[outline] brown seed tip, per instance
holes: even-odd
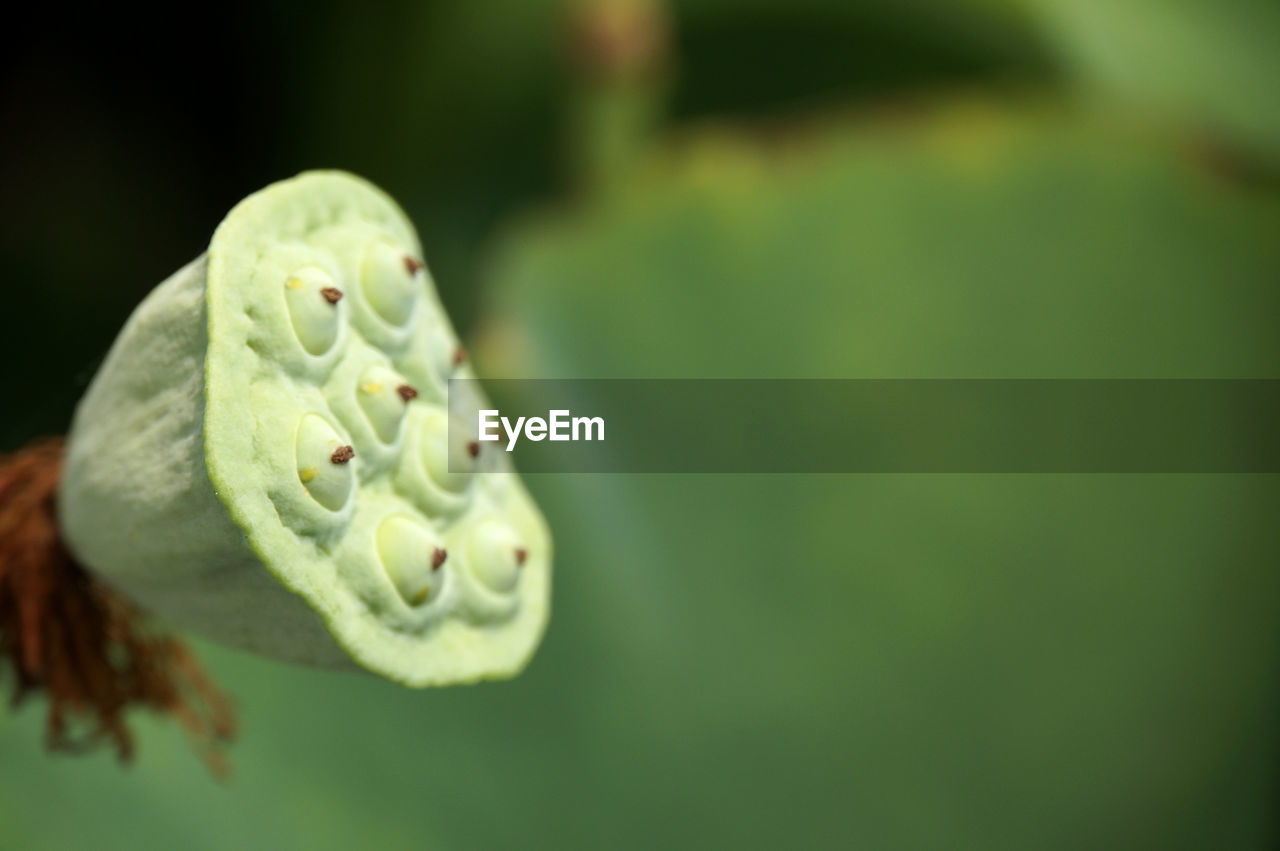
[[[327,287],[320,290],[320,294],[324,297],[325,300],[331,304],[336,304],[344,296],[341,290],[335,287]]]
[[[407,384],[402,384],[397,387],[397,392],[404,401],[408,402],[418,396],[418,393],[415,388]]]
[[[523,566],[527,559],[528,555],[527,549],[520,547],[515,550],[517,566]]]
[[[334,464],[344,464],[351,460],[355,455],[353,447],[349,445],[344,445],[334,450],[331,456],[331,462]]]
[[[457,366],[463,363],[466,358],[466,352],[462,346],[458,346],[454,351],[452,358],[452,362],[453,366]]]
[[[445,563],[447,556],[447,550],[443,548],[437,547],[433,549],[431,561],[431,567],[433,571],[437,570]]]
[[[423,264],[407,254],[403,259],[407,271],[410,276],[416,275],[419,270],[423,268]]]
[[[477,457],[480,451],[480,444],[476,441],[470,441],[467,445],[467,451],[470,457],[475,458]]]

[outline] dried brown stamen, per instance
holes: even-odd
[[[434,571],[438,570],[445,562],[447,557],[447,551],[445,548],[437,547],[433,549],[431,561],[431,569]]]
[[[423,268],[423,264],[410,256],[406,255],[403,259],[407,271],[410,276],[416,275],[418,271]]]
[[[406,384],[402,384],[397,387],[397,392],[404,401],[408,402],[418,396],[418,392],[410,385]]]
[[[229,700],[210,679],[192,653],[178,640],[157,630],[144,614],[112,588],[98,580],[73,558],[59,536],[55,500],[62,466],[63,440],[52,439],[34,443],[10,456],[0,457],[0,668],[9,667],[14,688],[13,704],[42,691],[47,697],[46,743],[49,750],[83,752],[105,741],[113,744],[119,758],[128,762],[134,751],[134,739],[125,721],[130,708],[143,707],[177,718],[213,774],[224,777],[228,769],[225,751],[235,734],[235,715]]]
[[[336,304],[344,296],[341,290],[335,287],[325,287],[319,291],[324,299],[331,304]]]
[[[344,445],[334,450],[330,459],[333,464],[344,464],[351,460],[355,455],[353,447],[349,445]]]

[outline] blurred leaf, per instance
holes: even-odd
[[[1271,0],[1026,0],[1027,6],[1038,12],[1046,25],[1046,34],[1055,42],[1084,81],[1101,90],[1113,92],[1142,108],[1152,106],[1173,112],[1177,117],[1231,137],[1256,153],[1268,156],[1273,166],[1280,163],[1280,97],[1276,94],[1280,71],[1280,5]]]
[[[588,694],[595,677],[619,677],[592,711],[600,752],[585,771],[609,777],[590,808],[663,814],[640,835],[694,845],[1000,848],[1270,847],[1276,784],[1280,537],[1271,518],[1280,506],[1273,476],[615,476],[536,478],[558,538],[561,634],[602,649],[611,668],[578,683],[574,695]],[[509,235],[495,272],[494,318],[477,355],[486,374],[552,376],[1275,376],[1279,204],[1235,190],[1170,145],[1042,109],[1019,115],[981,102],[958,102],[912,118],[818,124],[795,136],[752,141],[725,127],[685,135],[636,174],[631,191],[530,220]]]
[[[1243,191],[1199,163],[1177,139],[1153,139],[1123,125],[1092,122],[1031,104],[1023,115],[972,98],[772,131],[751,138],[716,124],[678,137],[633,174],[628,190],[536,220],[505,243],[495,273],[501,293],[489,315],[525,325],[538,343],[534,362],[509,355],[490,365],[489,375],[515,369],[544,376],[943,377],[1268,377],[1274,373],[1280,204],[1268,195]],[[492,345],[518,345],[521,336],[498,327]]]

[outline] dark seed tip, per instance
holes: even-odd
[[[452,357],[452,362],[453,366],[457,366],[463,363],[466,358],[466,352],[462,346],[458,346],[455,350]]]
[[[406,402],[408,402],[418,396],[418,393],[415,388],[407,384],[402,384],[398,386],[397,391],[401,398]]]
[[[523,566],[527,559],[528,555],[527,549],[520,547],[515,550],[517,566]]]
[[[467,451],[471,458],[476,458],[480,451],[480,444],[476,441],[470,441],[467,445]]]
[[[335,287],[327,287],[320,290],[320,294],[331,304],[336,304],[344,296],[341,290]]]
[[[443,565],[447,558],[447,550],[443,548],[437,547],[433,549],[431,561],[431,567],[433,571],[437,570]]]
[[[335,464],[344,464],[351,460],[355,455],[353,447],[349,445],[344,445],[334,450],[331,456],[331,462]]]
[[[423,268],[423,264],[407,254],[403,259],[407,271],[410,276],[416,275],[419,270]]]

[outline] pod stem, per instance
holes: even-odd
[[[650,145],[665,116],[667,95],[672,75],[672,22],[667,0],[575,0],[568,19],[567,57],[572,67],[574,83],[568,131],[571,172],[580,190],[592,193],[614,192]]]
[[[198,753],[215,776],[224,777],[227,772],[226,749],[235,735],[235,716],[231,703],[181,641],[156,629],[143,612],[77,562],[60,537],[55,507],[65,441],[58,437],[35,441],[12,455],[0,456],[0,675],[11,668],[14,683],[12,706],[41,691],[47,698],[46,746],[52,751],[84,752],[108,741],[123,763],[132,759],[135,740],[125,721],[127,709],[142,707],[176,718],[185,729]]]

